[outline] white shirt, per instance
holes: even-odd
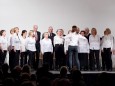
[[[26,40],[26,49],[30,51],[36,51],[35,42],[36,44],[35,37],[34,38],[30,37],[29,36]]]
[[[95,37],[92,35],[90,35],[89,38],[90,49],[93,50],[100,50],[100,39],[99,35],[95,35]]]
[[[79,38],[83,38],[84,40],[84,37],[79,34],[78,35],[75,31],[74,33],[71,33],[64,37],[65,39],[69,38],[70,40],[70,41],[69,45],[74,46],[78,46],[78,42]]]
[[[57,35],[58,36],[54,36],[54,45],[57,44],[64,44],[64,38]]]
[[[21,48],[21,43],[20,38],[15,32],[14,35],[12,37],[12,47],[13,45],[15,50],[20,50]]]
[[[43,54],[46,52],[53,52],[53,48],[51,39],[47,38],[49,39],[44,39],[46,38],[42,39],[40,42],[42,55]]]
[[[105,35],[102,40],[102,51],[104,47],[105,48],[111,48],[111,51],[113,49],[113,45],[114,39],[112,35]]]
[[[86,37],[85,36],[83,40],[83,38],[79,38],[79,39],[78,52],[81,53],[89,53],[89,45],[88,41]]]
[[[14,35],[15,34],[13,34],[9,36],[8,41],[8,49],[9,51],[13,49],[12,45],[13,41],[12,43],[12,39]]]
[[[64,50],[65,52],[68,51],[68,47],[70,43],[70,39],[68,37],[66,40],[65,38],[64,45]]]
[[[21,52],[25,52],[26,50],[26,38],[23,38],[22,36],[20,37],[21,43]]]
[[[8,48],[8,41],[6,37],[1,36],[0,39],[1,49],[3,50],[7,50]]]

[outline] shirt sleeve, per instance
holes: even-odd
[[[113,50],[114,38],[115,37],[111,36],[111,50]]]
[[[88,53],[90,53],[89,44],[88,39],[87,41],[87,47]]]
[[[28,38],[26,38],[25,44],[25,48],[28,49]]]
[[[51,39],[50,38],[51,46],[51,51],[53,54],[53,47]]]
[[[40,41],[41,49],[41,53],[44,54],[43,44],[43,40]]]
[[[72,33],[69,34],[63,37],[65,39],[71,38],[71,35]]]
[[[11,39],[12,42],[12,46],[15,46],[15,37],[13,35]]]
[[[53,41],[55,47],[56,41],[56,36],[54,36],[54,40]]]

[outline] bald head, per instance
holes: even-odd
[[[86,30],[85,31],[86,35],[89,34],[89,30],[90,31],[88,27],[84,29]]]
[[[35,26],[34,24],[33,29],[35,33],[38,29],[38,26],[36,25]]]
[[[53,33],[53,27],[51,25],[48,29],[49,34],[50,33]]]

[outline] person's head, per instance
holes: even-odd
[[[106,33],[107,35],[111,34],[111,30],[108,28],[106,28]]]
[[[86,35],[89,34],[89,30],[90,31],[88,27],[85,28],[85,33]]]
[[[6,78],[3,83],[4,85],[5,86],[15,86],[15,80],[12,78]]]
[[[79,33],[83,36],[85,36],[85,31],[83,30]]]
[[[72,26],[72,32],[71,30],[72,33],[76,32],[77,34],[77,26]]]
[[[30,81],[30,77],[31,78],[29,73],[21,73],[20,78],[21,82],[28,81]]]
[[[32,37],[34,36],[34,32],[35,31],[31,30],[29,31],[29,35],[27,36]]]
[[[53,33],[53,27],[51,25],[48,29],[49,34],[50,33]]]
[[[10,34],[14,34],[14,29],[13,27],[10,31]]]
[[[80,71],[78,70],[73,70],[72,69],[71,74],[73,81],[81,80],[82,79],[82,75]]]
[[[1,30],[1,36],[6,36],[6,31],[5,30]]]
[[[2,65],[2,69],[3,73],[8,73],[9,65],[8,67],[8,63],[7,65],[6,63]]]
[[[19,32],[19,28],[18,27],[14,27],[14,33],[18,34]]]
[[[26,30],[22,30],[22,31],[21,35],[25,37],[27,36],[27,31]]]
[[[56,32],[58,36],[62,36],[63,34],[61,29],[58,29]]]
[[[64,31],[65,30],[61,29],[62,31],[62,35],[64,35]]]
[[[106,29],[104,32],[104,35],[107,35]]]
[[[44,38],[48,38],[48,34],[49,36],[48,32],[46,32],[43,34]]]
[[[92,36],[93,35],[97,35],[97,31],[96,28],[92,28],[91,31]]]
[[[36,32],[37,32],[38,28],[38,26],[36,25],[33,26],[33,31]]]
[[[67,67],[66,66],[62,66],[60,70],[60,76],[62,77],[66,77],[67,73]]]
[[[15,66],[13,70],[11,70],[11,75],[15,78],[19,77],[22,71],[20,66],[16,66],[16,68]]]
[[[73,31],[71,30],[69,30],[68,33],[69,34]]]
[[[30,73],[30,66],[28,65],[24,65],[22,69],[22,72],[25,73]]]
[[[77,28],[77,32],[76,30],[77,34],[80,32],[80,28],[78,26]]]

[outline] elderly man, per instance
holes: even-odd
[[[38,26],[36,25],[33,26],[33,27],[35,39],[36,41],[36,45],[35,43],[36,47],[36,57],[35,66],[34,64],[35,69],[38,68],[39,64],[39,60],[40,50],[40,40],[41,34],[38,30]]]
[[[89,43],[89,36],[92,35],[88,32],[90,31],[88,27],[86,28],[85,29],[85,36],[88,40]]]

